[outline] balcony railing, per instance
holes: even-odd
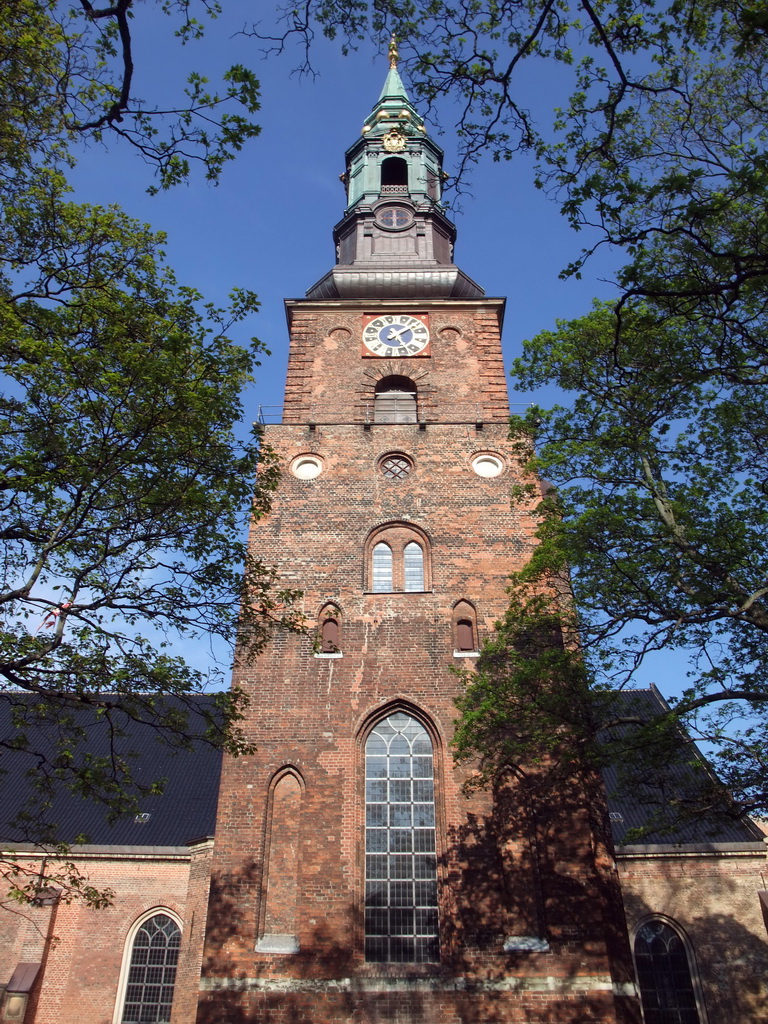
[[[360,408],[350,408],[344,413],[339,410],[313,406],[300,411],[289,410],[291,415],[290,425],[300,425],[361,424],[366,427],[399,424],[451,424],[504,422],[507,417],[480,404],[451,404],[441,409],[438,417],[432,409],[414,411],[413,404],[409,404],[407,412],[403,409],[403,416],[408,415],[408,419],[398,417],[400,410],[382,410],[381,418],[377,408],[374,420],[374,404],[364,405],[362,420],[358,419]],[[283,423],[284,406],[279,405],[259,405],[257,423],[264,425],[278,425]],[[529,406],[522,403],[514,403],[510,408],[510,412],[521,416]]]

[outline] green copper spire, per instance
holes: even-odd
[[[345,171],[340,177],[345,186],[347,203],[343,217],[334,230],[337,264],[306,293],[311,298],[343,298],[476,297],[484,291],[453,263],[454,226],[447,218],[441,204],[443,150],[428,136],[422,117],[410,101],[398,70],[399,53],[394,36],[389,45],[389,70],[380,95],[359,136],[345,153]]]
[[[399,56],[396,39],[393,33],[389,46],[389,65],[390,69],[379,97],[379,103],[387,99],[397,100],[401,102],[411,104],[398,70]]]
[[[424,122],[410,100],[398,70],[399,55],[394,34],[389,44],[389,70],[378,100],[364,125],[362,134],[366,135],[370,132],[377,136],[383,135],[393,130],[405,136],[425,133]]]

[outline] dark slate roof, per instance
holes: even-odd
[[[729,843],[763,844],[763,833],[747,818],[731,818],[711,814],[692,821],[680,822],[658,802],[661,791],[654,782],[671,794],[684,796],[694,783],[693,778],[700,770],[702,779],[711,778],[712,770],[703,756],[694,745],[684,742],[681,734],[680,749],[684,754],[678,763],[652,767],[647,778],[632,778],[633,768],[621,770],[616,766],[605,767],[603,774],[606,787],[614,841],[619,847],[629,829],[645,828],[658,817],[673,827],[656,832],[650,832],[631,842],[646,845],[676,846],[682,844],[707,845]],[[611,715],[635,716],[648,720],[670,709],[657,689],[616,691],[610,706]],[[691,752],[700,763],[692,775],[690,766]],[[643,775],[642,766],[637,766],[637,775]]]
[[[155,728],[133,722],[124,715],[117,714],[121,735],[114,742],[118,754],[132,753],[131,772],[143,786],[157,779],[167,779],[162,795],[140,797],[140,812],[149,818],[140,824],[132,813],[110,825],[103,803],[74,794],[58,785],[50,807],[43,812],[45,822],[57,826],[57,838],[70,843],[78,836],[85,835],[89,844],[115,846],[178,847],[214,833],[222,753],[201,740],[193,741],[193,750],[175,749],[161,741]],[[35,753],[7,749],[4,744],[17,733],[12,716],[14,707],[28,713],[37,701],[29,694],[0,692],[0,842],[22,843],[34,837],[24,829],[12,826],[15,816],[28,806],[36,791],[32,782],[39,771],[39,758]],[[86,731],[87,739],[75,755],[79,760],[87,753],[103,757],[109,750],[109,731],[106,721],[91,709],[77,710],[77,721]],[[54,713],[46,723],[32,725],[27,729],[30,749],[47,758],[54,754],[59,727]],[[189,714],[190,731],[202,732],[202,716]],[[197,697],[200,708],[213,709],[213,696]]]

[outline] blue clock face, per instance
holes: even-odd
[[[429,341],[429,332],[425,323],[419,318],[404,314],[388,314],[374,318],[363,330],[363,341],[367,349],[375,355],[399,357],[417,355],[425,349]]]

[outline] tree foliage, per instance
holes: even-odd
[[[211,89],[206,75],[192,73],[178,96],[167,104],[142,100],[137,92],[141,85],[134,70],[134,35],[136,20],[148,18],[147,6],[161,9],[175,25],[175,33],[183,45],[201,37],[205,24],[194,15],[215,19],[221,5],[205,0],[159,0],[137,7],[132,0],[120,0],[101,8],[85,0],[18,0],[0,4],[0,89],[4,98],[0,122],[0,142],[4,167],[1,173],[9,178],[38,165],[59,166],[72,162],[74,148],[84,141],[121,143],[135,151],[156,173],[160,187],[166,188],[186,178],[192,162],[203,165],[207,179],[217,181],[224,165],[236,155],[246,140],[260,133],[252,118],[259,108],[259,84],[250,70],[238,64],[228,68],[218,89]]]
[[[208,93],[204,78],[194,75],[179,109],[161,111],[134,99],[132,19],[146,13],[125,0],[100,10],[87,3],[20,0],[0,5],[0,148],[0,366],[0,680],[29,697],[14,704],[15,733],[0,740],[0,750],[37,752],[37,816],[24,818],[25,835],[62,856],[46,807],[56,786],[102,802],[109,816],[135,811],[138,798],[157,784],[140,785],[122,736],[124,722],[143,723],[176,746],[202,739],[237,753],[249,747],[237,728],[245,697],[236,690],[200,705],[196,696],[219,676],[179,652],[185,643],[207,652],[220,641],[231,645],[239,626],[245,657],[260,647],[272,622],[290,622],[290,594],[278,592],[270,570],[251,559],[244,541],[247,517],[265,513],[277,470],[255,433],[240,438],[241,397],[264,346],[241,347],[232,341],[232,328],[258,307],[254,294],[236,288],[223,309],[178,283],[163,259],[163,238],[119,210],[74,202],[65,176],[86,139],[127,143],[156,170],[159,187],[175,184],[199,161],[211,180],[257,127],[249,119],[258,106],[256,81],[243,68],[230,69],[222,94]],[[5,859],[5,875],[19,899],[53,883],[96,904],[103,900],[69,864],[21,881],[19,863]],[[86,708],[116,739],[110,756],[93,758],[78,709]],[[178,22],[182,42],[200,33],[191,0],[160,4]],[[54,721],[56,740],[44,749],[35,747],[39,724]],[[215,15],[216,5],[198,5]]]
[[[515,370],[522,388],[553,381],[575,396],[571,405],[533,411],[512,425],[529,470],[555,484],[537,509],[539,543],[528,566],[513,577],[512,604],[503,629],[463,699],[467,716],[459,736],[462,749],[476,743],[491,767],[521,756],[520,747],[504,748],[522,734],[519,726],[505,739],[499,738],[498,716],[509,723],[526,707],[531,750],[546,737],[558,744],[569,734],[579,755],[598,762],[617,757],[608,723],[614,718],[607,689],[626,687],[648,654],[676,653],[689,664],[680,695],[650,728],[639,718],[629,746],[643,748],[645,761],[662,763],[682,749],[680,724],[705,744],[720,776],[736,799],[733,803],[716,784],[703,786],[683,810],[692,815],[717,807],[722,814],[764,813],[768,805],[766,729],[768,722],[768,660],[766,452],[760,353],[742,350],[742,365],[725,372],[722,348],[707,328],[680,316],[661,320],[656,307],[625,306],[621,313],[624,328],[617,342],[617,311],[607,303],[528,342]],[[547,622],[550,632],[563,631],[563,645],[529,646],[520,655],[520,636],[539,635]],[[500,658],[511,674],[505,683],[486,673]],[[627,755],[627,730],[615,734]],[[690,765],[700,765],[698,753],[689,747]]]

